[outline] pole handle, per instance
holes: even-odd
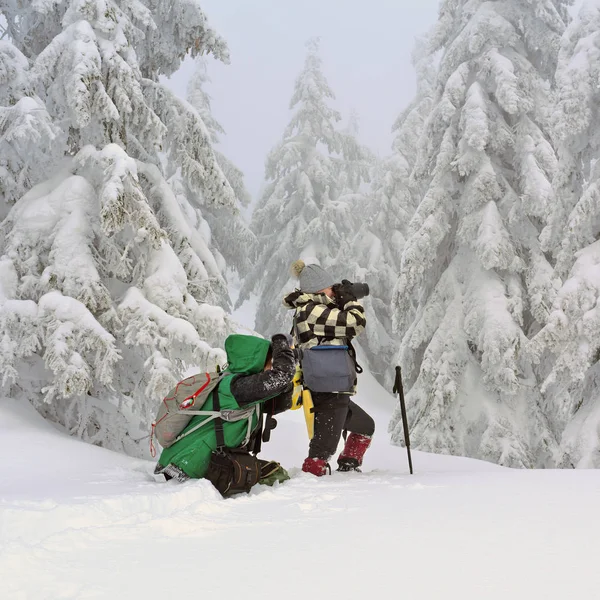
[[[393,393],[395,394],[400,392],[401,386],[401,367],[396,365],[395,370],[395,379],[393,389]]]

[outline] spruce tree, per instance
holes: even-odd
[[[232,161],[215,148],[214,152],[216,160],[235,195],[238,211],[235,215],[229,208],[205,202],[203,196],[192,189],[188,189],[188,195],[192,204],[200,208],[211,231],[211,239],[214,252],[223,257],[222,263],[242,275],[248,271],[253,263],[256,239],[239,211],[249,205],[251,198],[245,186],[243,173]],[[188,84],[187,93],[188,102],[198,113],[209,133],[212,145],[217,145],[225,131],[212,114],[211,97],[204,87],[211,81],[208,75],[206,59],[197,56],[195,71]]]
[[[18,199],[0,228],[0,371],[10,395],[31,401],[47,416],[66,426],[73,433],[93,443],[137,451],[130,435],[136,424],[147,428],[156,405],[188,365],[213,366],[221,351],[214,350],[231,329],[224,311],[216,305],[227,303],[227,291],[220,267],[210,249],[209,234],[188,217],[193,210],[186,195],[168,181],[164,164],[177,165],[184,185],[201,193],[205,202],[235,211],[236,198],[214,155],[209,134],[197,112],[159,83],[159,76],[173,74],[186,54],[210,53],[227,62],[226,43],[209,28],[198,1],[134,0],[57,0],[46,2],[2,4],[10,38],[28,63],[32,92],[25,90],[27,103],[40,101],[49,116],[49,130],[66,139],[66,154],[59,145],[53,147],[51,175]],[[9,106],[18,106],[17,96],[8,99]]]
[[[554,114],[559,160],[554,182],[557,195],[551,222],[544,234],[545,250],[556,259],[556,273],[562,284],[555,296],[548,297],[551,313],[546,325],[532,340],[530,346],[542,378],[543,406],[551,426],[561,444],[560,466],[600,468],[600,444],[598,439],[600,395],[600,312],[598,308],[600,289],[600,136],[597,125],[600,115],[600,7],[589,4],[583,6],[578,16],[566,31],[560,50],[556,78],[557,95]]]
[[[419,200],[419,187],[412,177],[418,150],[418,142],[423,131],[425,120],[431,108],[435,78],[435,70],[432,57],[426,52],[426,39],[419,38],[412,56],[417,76],[417,92],[414,100],[401,114],[393,125],[394,138],[392,146],[392,154],[377,164],[373,170],[373,180],[371,192],[365,197],[360,211],[361,217],[359,228],[349,245],[350,253],[345,262],[356,261],[355,278],[367,281],[370,286],[370,296],[363,300],[369,316],[369,325],[359,343],[367,353],[372,373],[382,380],[391,373],[390,367],[393,354],[398,350],[398,343],[392,332],[392,315],[390,310],[393,290],[400,270],[400,262],[408,226]]]
[[[53,166],[54,157],[61,154],[64,149],[65,136],[53,122],[42,100],[36,95],[27,58],[9,40],[0,40],[0,222],[4,218],[15,201],[34,185],[49,175]]]
[[[567,17],[567,1],[547,0],[532,3],[521,0],[445,0],[440,7],[440,17],[431,39],[431,53],[441,52],[434,105],[426,125],[414,171],[425,191],[408,231],[399,278],[394,295],[394,322],[402,341],[397,361],[404,368],[411,433],[421,449],[476,457],[511,466],[550,466],[556,462],[556,440],[541,409],[538,383],[526,348],[528,340],[547,322],[549,311],[545,301],[555,285],[552,269],[538,239],[549,222],[555,198],[552,183],[558,162],[549,137],[550,86]],[[390,422],[394,441],[403,439],[399,410]]]
[[[322,63],[318,53],[319,41],[313,38],[308,44],[308,51],[304,66],[296,81],[290,107],[294,113],[281,141],[269,154],[266,165],[267,185],[252,218],[251,228],[256,235],[259,250],[256,265],[245,278],[238,304],[244,301],[255,290],[260,296],[255,325],[256,330],[265,335],[282,330],[289,330],[290,321],[282,305],[282,298],[285,293],[293,290],[296,284],[289,272],[290,265],[300,257],[307,263],[317,262],[327,269],[332,269],[334,277],[342,277],[336,268],[336,257],[356,224],[357,215],[348,202],[340,200],[340,160],[342,149],[342,137],[336,125],[341,119],[340,114],[328,104],[335,97],[322,71]]]

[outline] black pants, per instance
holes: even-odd
[[[372,436],[375,429],[374,419],[361,408],[351,400],[349,395],[338,393],[319,393],[313,392],[312,395],[315,411],[314,436],[310,443],[308,457],[329,460],[336,451],[343,430],[367,436]]]

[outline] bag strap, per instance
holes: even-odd
[[[256,455],[260,454],[262,447],[262,438],[264,426],[263,424],[264,416],[262,413],[259,417],[259,422],[258,426],[252,434],[250,440],[251,451]]]
[[[218,386],[212,391],[213,409],[213,414],[219,415],[214,418],[214,423],[217,448],[217,452],[223,454],[226,447],[224,436],[223,421],[221,410],[220,399],[218,393]],[[260,406],[257,404],[247,417],[248,425],[245,438],[241,446],[247,445],[252,433],[252,421],[254,414],[258,418],[260,415]]]
[[[294,313],[294,315],[292,321],[292,326],[290,332],[291,337],[295,337],[298,342],[297,329],[297,318],[298,308],[295,308]]]
[[[270,441],[271,432],[277,424],[274,418],[275,404],[275,399],[273,398],[265,402],[269,407],[265,412],[265,417],[263,429],[261,433],[261,440],[266,443]]]
[[[363,372],[363,368],[358,364],[356,356],[356,351],[352,344],[351,340],[348,338],[346,338],[348,347],[348,352],[354,363],[357,374],[361,374]]]
[[[223,419],[219,416],[214,419],[215,433],[216,437],[217,449],[221,454],[225,446],[224,434],[223,427]],[[220,414],[221,409],[219,396],[218,393],[218,386],[214,388],[212,393],[213,411]]]

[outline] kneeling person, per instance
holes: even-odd
[[[258,481],[272,484],[276,480],[282,481],[288,478],[286,471],[273,461],[258,461],[255,456],[260,449],[263,414],[266,403],[270,414],[281,412],[291,407],[291,385],[295,370],[295,360],[290,336],[280,334],[274,335],[271,342],[262,338],[235,334],[228,337],[225,343],[228,366],[218,385],[205,404],[215,412],[255,407],[248,417],[238,421],[217,419],[203,427],[199,425],[208,418],[205,414],[194,416],[182,432],[181,439],[162,451],[155,472],[163,474],[167,479],[175,478],[181,481],[191,478],[208,478],[224,496],[240,491],[247,491]]]

